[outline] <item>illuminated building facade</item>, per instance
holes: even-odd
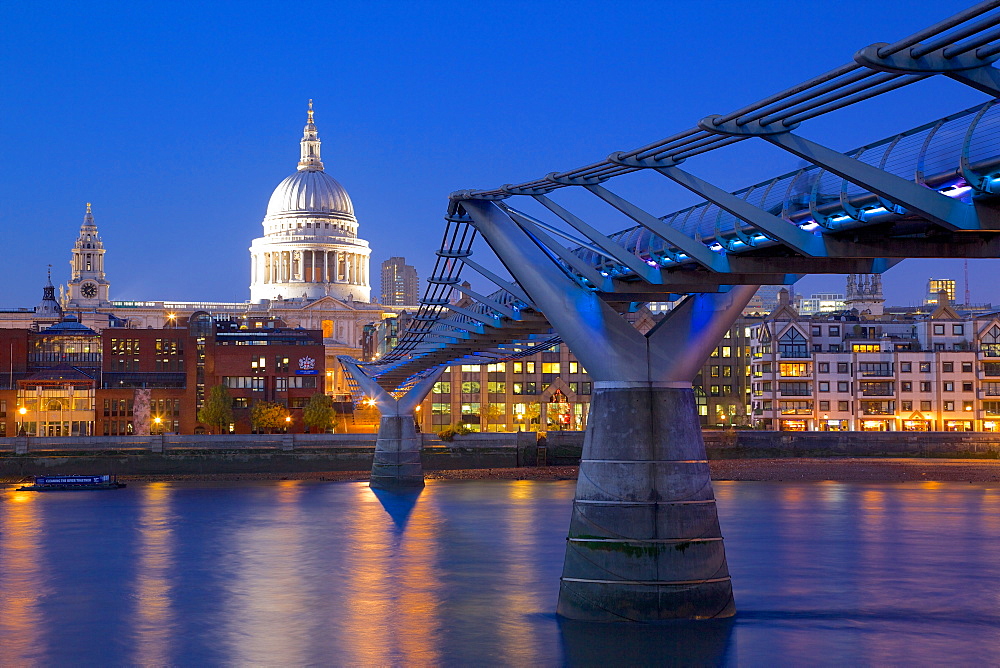
[[[419,281],[417,273],[414,267],[405,263],[405,257],[393,257],[381,263],[381,303],[393,306],[416,306],[419,302]]]
[[[953,279],[934,279],[928,279],[927,293],[924,300],[925,305],[939,304],[939,293],[945,290],[948,300],[954,303],[956,296],[956,281]]]
[[[98,333],[70,317],[39,332],[20,329],[0,329],[0,363],[5,371],[0,378],[0,435],[15,436],[22,430],[28,436],[109,436],[169,432],[192,434],[206,430],[197,420],[198,407],[208,387],[225,385],[233,398],[234,420],[231,430],[235,433],[250,433],[249,408],[258,400],[280,403],[288,408],[292,431],[302,431],[301,410],[313,394],[325,391],[327,377],[322,333],[259,320],[218,321],[203,313],[164,329],[108,328]]]
[[[300,144],[300,158],[297,171],[282,181],[272,193],[263,222],[264,236],[254,240],[250,248],[251,258],[250,300],[255,303],[292,298],[314,300],[326,296],[368,303],[370,296],[369,271],[370,250],[367,242],[357,236],[358,226],[352,202],[345,189],[325,171],[320,152],[321,144],[313,117],[312,104],[310,100],[307,121]]]
[[[959,312],[944,299],[931,313],[887,313],[880,315],[863,314],[856,310],[805,317],[785,303],[752,329],[751,352],[752,420],[757,427],[781,430],[1000,431],[1000,312]]]

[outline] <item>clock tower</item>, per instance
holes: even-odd
[[[94,308],[111,306],[108,298],[109,282],[105,279],[104,258],[105,252],[91,210],[91,204],[87,203],[86,211],[79,235],[72,252],[71,267],[71,277],[67,284],[68,294],[68,306],[72,308]]]

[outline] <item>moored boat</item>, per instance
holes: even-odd
[[[62,475],[54,476],[35,477],[33,484],[19,487],[17,491],[57,491],[117,489],[126,487],[125,483],[118,482],[116,476],[112,475]]]

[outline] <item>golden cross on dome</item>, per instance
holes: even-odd
[[[313,113],[314,115],[313,106],[313,100],[311,99],[309,100],[308,109],[308,123],[313,123]]]
[[[86,212],[87,214],[91,214],[92,213],[91,208],[91,204],[92,203],[88,202],[86,204]]]

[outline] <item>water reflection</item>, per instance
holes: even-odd
[[[735,665],[806,664],[990,664],[999,652],[1000,486],[966,484],[715,483],[715,489],[739,613],[733,622],[719,625],[596,625],[557,621],[554,612],[573,492],[573,482],[477,481],[432,482],[418,495],[388,496],[370,489],[365,483],[276,482],[135,484],[116,492],[31,494],[0,487],[0,665],[104,663],[154,665],[591,665],[698,663]]]
[[[343,653],[339,662],[366,665],[432,665],[440,663],[439,646],[438,590],[436,511],[431,503],[418,503],[411,497],[396,499],[374,490],[364,483],[353,483],[353,500],[347,510],[344,555],[350,576],[344,586],[341,615],[329,621],[338,627],[342,641],[338,643]],[[393,517],[382,504],[382,499],[396,512],[413,502],[408,519],[404,519],[405,533],[398,531],[400,513]]]
[[[131,661],[137,665],[169,665],[171,661],[174,620],[173,599],[174,563],[173,526],[175,519],[170,507],[170,486],[166,483],[151,483],[141,489],[138,502],[139,512],[136,528],[136,572],[134,586],[135,621],[134,626],[134,656]]]
[[[733,619],[696,622],[676,622],[652,625],[622,624],[607,624],[573,621],[559,618],[559,627],[566,663],[571,666],[587,667],[626,666],[715,666],[725,664],[735,623]]]
[[[302,614],[302,604],[308,602],[300,596],[310,585],[305,579],[310,575],[296,555],[306,555],[303,538],[307,528],[301,517],[303,481],[280,481],[271,500],[271,504],[254,508],[250,520],[225,533],[224,538],[232,547],[228,563],[223,565],[232,578],[227,588],[222,638],[228,661],[238,664],[299,665],[306,663],[308,644],[307,626],[288,623]]]
[[[402,489],[398,491],[393,491],[377,488],[371,488],[372,492],[394,523],[397,533],[401,534],[405,531],[407,523],[419,497],[423,491],[423,487],[415,489]]]
[[[3,490],[3,498],[0,504],[0,645],[2,662],[8,665],[33,663],[41,658],[39,653],[43,646],[43,598],[48,592],[43,574],[45,569],[44,556],[41,549],[43,524],[36,494],[29,492],[19,492],[12,489]]]

